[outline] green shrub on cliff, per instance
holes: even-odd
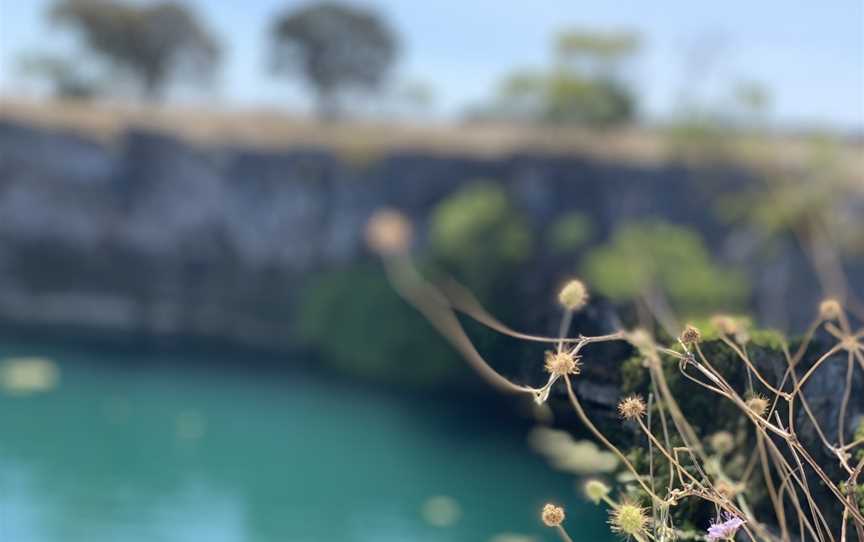
[[[713,262],[701,237],[696,233],[684,227],[657,221],[626,224],[616,231],[610,242],[594,249],[588,254],[584,266],[584,273],[602,294],[617,302],[623,302],[664,292],[675,307],[684,314],[702,314],[722,308],[726,309],[739,307],[746,297],[748,289],[744,277],[734,270],[722,268]]]
[[[429,232],[432,254],[436,260],[452,270],[474,288],[492,284],[530,257],[532,248],[531,234],[528,225],[511,204],[504,189],[488,181],[479,181],[458,191],[440,203],[432,212]]]
[[[363,265],[323,274],[314,279],[303,290],[297,315],[297,334],[300,341],[321,351],[323,362],[344,374],[358,376],[365,379],[424,387],[438,384],[462,366],[423,317],[397,296],[378,267]],[[370,315],[369,308],[374,307],[374,315]]]
[[[546,236],[547,243],[552,250],[559,253],[570,252],[584,247],[590,240],[594,232],[594,228],[593,224],[588,216],[582,213],[576,212],[572,212],[564,215],[556,220],[552,225]]]

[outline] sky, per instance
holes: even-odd
[[[707,104],[719,104],[739,81],[756,81],[771,90],[772,99],[771,118],[778,124],[796,127],[828,127],[864,131],[864,0],[830,0],[819,2],[800,0],[727,0],[723,2],[695,2],[691,0],[620,0],[616,1],[542,0],[366,0],[351,2],[379,10],[398,32],[403,49],[396,75],[400,82],[422,82],[434,91],[436,114],[448,118],[490,98],[497,82],[514,68],[541,67],[549,62],[552,38],[559,30],[570,27],[639,31],[645,47],[634,65],[634,76],[646,119],[664,119],[680,109],[683,95]],[[191,94],[178,93],[174,99],[205,99],[229,107],[281,107],[294,111],[308,106],[300,87],[273,78],[267,73],[268,29],[273,16],[304,3],[290,0],[187,0],[203,17],[208,27],[224,42],[226,58],[217,84]],[[39,90],[22,76],[16,61],[27,50],[78,54],[80,47],[70,35],[43,22],[48,0],[0,0],[0,94],[9,95],[29,94]]]

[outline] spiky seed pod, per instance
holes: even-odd
[[[587,289],[584,284],[579,280],[573,279],[564,286],[559,293],[558,298],[559,303],[568,310],[573,311],[578,311],[587,304],[589,297]]]
[[[569,375],[578,375],[581,371],[581,362],[579,356],[575,356],[568,352],[557,352],[547,351],[545,354],[545,370],[551,374],[560,376]]]
[[[372,215],[366,225],[365,238],[370,249],[382,255],[391,255],[406,251],[410,245],[413,233],[412,225],[402,213],[392,209],[379,209]]]
[[[682,343],[689,345],[695,344],[701,342],[701,333],[699,329],[692,325],[688,324],[685,328],[681,334],[680,339]]]
[[[598,505],[611,491],[609,487],[599,480],[590,480],[585,483],[584,490],[588,499]]]
[[[764,418],[768,411],[770,404],[769,400],[761,394],[756,394],[746,400],[746,406],[757,415]]]
[[[625,419],[638,419],[645,415],[647,408],[645,403],[641,396],[637,395],[632,395],[619,402],[618,409],[620,416]]]
[[[840,315],[842,311],[842,307],[838,300],[831,298],[830,299],[826,299],[821,302],[819,308],[819,316],[824,320],[836,320]]]
[[[624,501],[621,505],[611,511],[609,522],[612,531],[630,537],[640,537],[644,534],[648,521],[646,514],[645,509],[630,501]]]
[[[544,524],[549,527],[556,527],[562,524],[566,516],[563,508],[550,504],[546,504],[541,511],[541,518]]]

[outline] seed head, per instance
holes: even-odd
[[[556,527],[561,525],[565,518],[565,513],[563,508],[550,504],[546,504],[541,511],[541,518],[544,524],[549,527]]]
[[[645,415],[647,410],[646,405],[641,396],[637,395],[632,395],[619,402],[618,409],[620,416],[625,419],[638,419]]]
[[[545,354],[545,370],[551,374],[560,376],[569,375],[578,375],[581,371],[581,362],[579,356],[575,356],[566,351],[558,352],[547,351]]]
[[[734,484],[729,482],[725,480],[718,480],[714,486],[715,491],[719,494],[727,499],[731,500],[743,490],[743,487],[739,484]]]
[[[570,311],[578,311],[587,304],[589,297],[587,289],[581,281],[577,279],[573,279],[564,286],[559,293],[558,299],[560,304]]]
[[[746,406],[757,415],[764,418],[768,411],[770,403],[768,399],[762,395],[756,394],[746,400]]]
[[[640,507],[632,502],[624,501],[618,508],[611,511],[609,521],[612,531],[630,537],[637,537],[643,534],[648,521],[644,508]]]
[[[602,482],[598,480],[590,480],[585,483],[584,490],[587,497],[593,502],[597,504],[610,493],[611,489]]]
[[[821,301],[819,308],[819,315],[824,320],[835,320],[840,316],[842,309],[840,302],[832,298]]]
[[[701,340],[701,333],[699,329],[694,326],[688,324],[683,331],[680,337],[681,342],[689,345],[699,343]]]
[[[403,214],[393,209],[380,209],[373,214],[367,223],[365,233],[365,238],[368,245],[372,250],[382,255],[390,255],[406,251],[411,242],[412,234],[412,225]]]
[[[716,328],[721,333],[725,335],[733,335],[739,331],[740,325],[736,318],[732,317],[732,316],[720,314],[712,317],[711,322],[712,326]]]
[[[710,436],[708,440],[711,447],[717,452],[722,455],[725,455],[732,451],[734,447],[734,437],[729,431],[718,431]]]

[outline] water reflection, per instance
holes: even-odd
[[[63,378],[58,387],[36,395],[0,395],[0,540],[21,542],[208,541],[216,542],[429,541],[545,540],[550,535],[539,526],[535,514],[544,498],[568,503],[575,524],[584,525],[584,540],[603,540],[603,514],[578,501],[571,481],[546,467],[540,458],[527,452],[522,437],[508,430],[506,418],[471,421],[457,406],[420,403],[288,376],[266,378],[169,359],[148,360],[53,352]]]

